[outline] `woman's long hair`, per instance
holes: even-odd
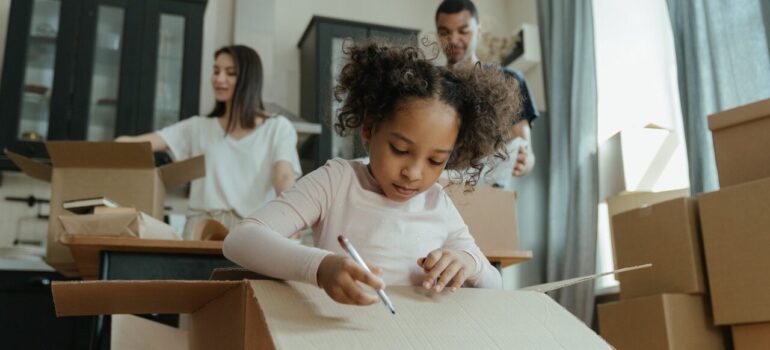
[[[265,110],[262,98],[263,76],[263,70],[261,60],[256,51],[249,47],[241,45],[233,45],[220,48],[214,55],[215,60],[220,54],[229,54],[234,60],[237,79],[232,98],[231,113],[226,129],[226,133],[232,131],[237,125],[244,129],[252,129],[256,127],[255,118],[259,116],[265,118],[269,117]],[[224,101],[216,101],[215,107],[207,116],[212,117],[222,117],[226,111],[226,105]]]

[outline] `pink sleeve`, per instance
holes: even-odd
[[[323,218],[331,204],[337,188],[339,179],[343,177],[344,166],[340,160],[332,160],[322,167],[299,179],[294,187],[284,192],[279,196],[239,223],[228,235],[224,242],[223,251],[227,258],[245,268],[261,274],[280,279],[302,281],[317,285],[316,277],[318,267],[323,258],[332,252],[313,247],[304,246],[288,239],[291,234],[312,226]]]
[[[471,235],[468,228],[451,200],[446,195],[447,211],[447,221],[451,227],[456,228],[450,233],[446,242],[444,243],[443,248],[463,251],[469,254],[473,258],[476,263],[476,269],[470,273],[470,275],[466,281],[466,285],[479,288],[483,288],[498,289],[502,288],[502,279],[498,270],[492,266],[476,244],[474,239]]]

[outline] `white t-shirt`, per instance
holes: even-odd
[[[186,119],[162,129],[157,133],[167,143],[174,159],[181,160],[200,155],[205,155],[206,175],[192,182],[189,204],[190,209],[206,211],[233,210],[240,216],[245,217],[254,212],[265,203],[276,197],[271,180],[272,165],[278,161],[289,161],[297,178],[302,174],[296,149],[297,133],[290,121],[283,116],[277,115],[269,118],[251,133],[238,141],[226,135],[217,118],[197,116]]]

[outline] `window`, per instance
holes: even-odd
[[[655,191],[689,187],[686,153],[678,88],[674,44],[667,6],[665,0],[636,1],[630,0],[593,0],[594,26],[598,105],[597,138],[600,145],[619,131],[640,128],[652,123],[674,131],[678,136],[679,142],[671,162],[680,162],[682,171],[667,171],[658,182]],[[597,247],[597,270],[602,272],[614,269],[607,208],[605,203],[601,203],[599,209]],[[597,290],[617,285],[617,281],[610,276],[598,280],[595,285]],[[638,145],[634,152],[646,152],[645,145]]]

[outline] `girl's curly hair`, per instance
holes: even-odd
[[[422,50],[416,46],[391,44],[377,40],[369,40],[346,46],[344,50],[349,60],[342,70],[334,91],[334,98],[343,105],[338,110],[335,131],[344,136],[363,126],[373,127],[389,118],[401,102],[411,99],[424,99],[437,98],[456,110],[460,119],[460,128],[454,148],[445,169],[457,171],[468,187],[472,188],[476,184],[485,161],[492,155],[499,160],[508,159],[504,147],[512,138],[512,126],[518,119],[520,101],[517,84],[506,76],[498,67],[478,64],[466,67],[450,69],[434,65],[431,59],[426,58]]]

